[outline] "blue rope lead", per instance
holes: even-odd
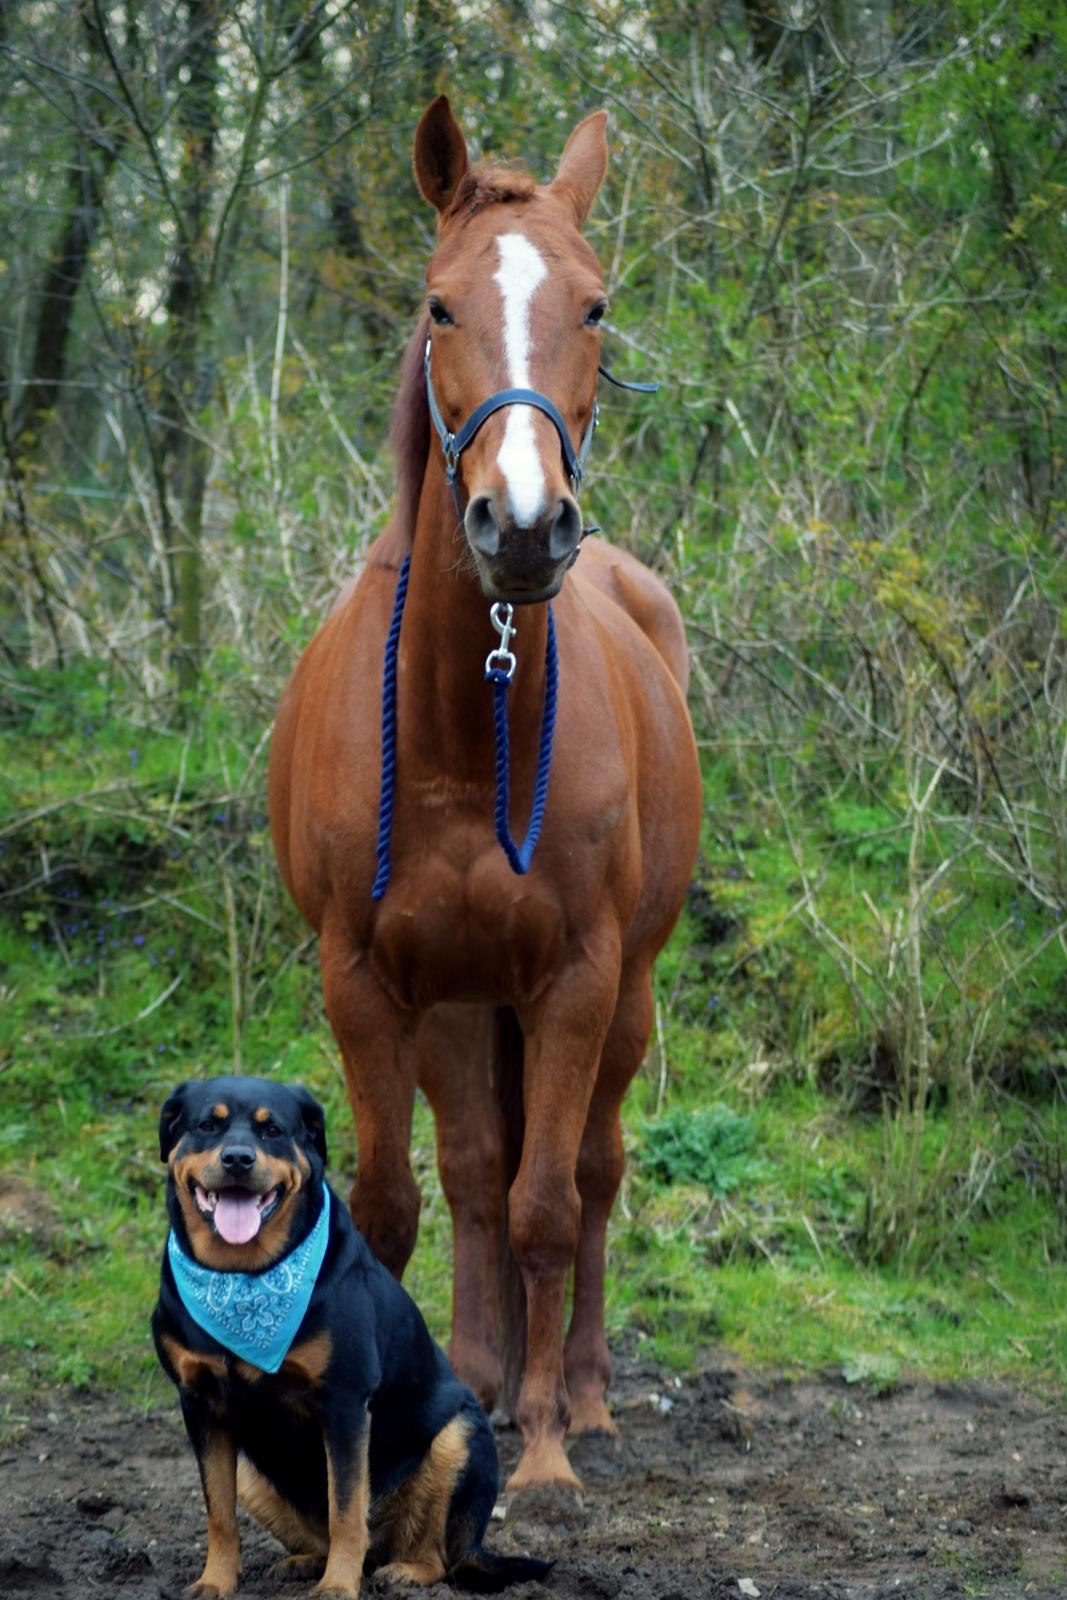
[[[411,555],[404,558],[398,579],[391,622],[387,637],[384,661],[382,702],[382,756],[377,847],[378,870],[371,891],[372,900],[382,900],[391,876],[391,837],[393,820],[396,774],[396,692],[398,645],[408,584]]]
[[[558,695],[558,662],[554,618],[549,605],[545,666],[545,697],[534,795],[528,832],[520,848],[511,837],[509,826],[510,784],[508,692],[512,676],[498,667],[487,670],[486,679],[493,684],[496,745],[496,767],[497,789],[494,817],[496,836],[514,873],[524,875],[528,870],[541,832],[547,797]]]
[[[549,605],[545,666],[545,698],[533,803],[528,833],[521,847],[515,845],[509,830],[510,774],[508,706],[509,672],[491,668],[485,675],[494,688],[497,793],[494,816],[496,836],[515,874],[523,875],[528,871],[541,831],[546,805],[558,695],[558,661],[554,618]],[[391,843],[396,785],[397,665],[399,640],[408,585],[411,556],[407,556],[400,569],[384,657],[382,700],[381,773],[377,849],[377,872],[371,891],[372,900],[381,901],[391,878]]]

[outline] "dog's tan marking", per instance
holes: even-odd
[[[259,1107],[254,1113],[254,1119],[256,1123],[265,1124],[271,1120],[271,1112],[266,1107]]]
[[[214,1355],[194,1352],[183,1346],[169,1334],[162,1334],[162,1343],[171,1364],[177,1374],[179,1383],[184,1388],[199,1389],[207,1379],[218,1380],[224,1377],[226,1369],[224,1358]]]
[[[222,1102],[218,1102],[212,1108],[212,1116],[219,1121],[229,1118],[229,1109],[226,1103]]]
[[[296,1510],[253,1465],[247,1458],[241,1457],[237,1471],[237,1493],[243,1507],[288,1550],[295,1556],[323,1563],[328,1553],[329,1543],[327,1528]]]
[[[455,1488],[468,1457],[470,1425],[464,1418],[455,1417],[438,1433],[417,1472],[391,1495],[380,1511],[388,1552],[395,1558],[378,1570],[381,1576],[428,1586],[445,1577],[446,1532],[448,1515]]]
[[[232,1369],[235,1376],[245,1382],[254,1384],[260,1382],[266,1375],[264,1370],[240,1358],[234,1360]]]
[[[367,1517],[369,1502],[369,1475],[368,1468],[369,1420],[365,1416],[352,1467],[354,1482],[344,1504],[338,1498],[334,1463],[329,1447],[327,1453],[329,1505],[329,1548],[326,1568],[316,1592],[336,1592],[353,1600],[358,1596],[363,1564],[369,1544]]]
[[[281,1369],[283,1374],[300,1379],[314,1386],[320,1383],[331,1359],[333,1346],[330,1332],[323,1331],[290,1350],[285,1359]]]
[[[425,1587],[429,1587],[441,1581],[445,1575],[444,1562],[435,1560],[422,1562],[391,1562],[377,1569],[375,1573],[375,1578],[382,1578],[395,1583],[411,1583]]]
[[[235,1591],[241,1569],[239,1536],[236,1518],[236,1449],[232,1436],[217,1430],[209,1438],[199,1463],[208,1519],[208,1546],[205,1567],[200,1577],[191,1587],[191,1592],[207,1597],[231,1595]]]

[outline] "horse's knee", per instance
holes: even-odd
[[[549,1182],[526,1181],[521,1173],[510,1191],[508,1203],[509,1237],[512,1251],[520,1265],[525,1271],[552,1270],[569,1265],[577,1250],[581,1221],[581,1200],[574,1180],[561,1180],[555,1174]]]
[[[578,1164],[577,1183],[583,1202],[598,1201],[606,1204],[610,1208],[621,1182],[625,1166],[625,1155],[620,1131],[617,1126],[606,1137],[583,1142]]]
[[[375,1174],[359,1172],[350,1192],[350,1210],[354,1223],[376,1256],[397,1278],[401,1277],[416,1244],[421,1203],[421,1194],[409,1170],[390,1173],[387,1181]]]

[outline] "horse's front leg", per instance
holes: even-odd
[[[416,1017],[396,1007],[341,932],[324,928],[320,945],[326,1011],[341,1052],[357,1138],[358,1169],[349,1204],[354,1222],[378,1258],[399,1279],[416,1245],[421,1196],[411,1170],[409,1152],[416,1080],[414,1038]]]
[[[503,1380],[497,1338],[497,1261],[505,1202],[504,1137],[501,1115],[490,1079],[494,1026],[492,1009],[467,1005],[439,1005],[427,1014],[420,1027],[417,1042],[418,1081],[433,1109],[436,1125],[438,1170],[452,1217],[454,1247],[452,1330],[449,1358],[458,1376],[473,1389],[486,1410],[491,1412]]]
[[[521,1163],[508,1200],[510,1244],[522,1271],[527,1297],[527,1360],[516,1411],[524,1442],[523,1454],[508,1484],[508,1491],[555,1485],[575,1490],[581,1486],[568,1461],[563,1442],[570,1414],[563,1359],[563,1324],[566,1281],[579,1243],[582,1206],[576,1182],[578,1157],[601,1053],[615,1005],[619,970],[616,950],[610,948],[596,959],[571,967],[555,981],[534,1006],[518,1011],[525,1038],[524,1065],[525,1125]]]

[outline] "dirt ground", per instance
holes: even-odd
[[[601,1441],[579,1441],[573,1458],[586,1483],[584,1509],[574,1527],[518,1515],[493,1522],[489,1542],[503,1550],[527,1549],[557,1560],[551,1578],[511,1589],[517,1600],[645,1600],[733,1600],[740,1596],[782,1600],[934,1600],[963,1595],[1063,1600],[1067,1595],[1067,1415],[1020,1393],[972,1386],[903,1385],[880,1397],[833,1379],[793,1383],[753,1378],[718,1365],[678,1382],[631,1358],[621,1363],[613,1394],[624,1441],[618,1451]],[[200,1572],[206,1529],[194,1465],[174,1407],[145,1415],[105,1394],[58,1399],[32,1417],[0,1451],[0,1593],[12,1599],[102,1595],[120,1600],[171,1600]],[[252,1600],[308,1594],[307,1582],[275,1582],[267,1573],[281,1549],[243,1519],[245,1572],[240,1593]],[[517,1457],[517,1437],[506,1429],[497,1435],[504,1469]],[[388,1595],[388,1585],[371,1581],[366,1590]]]

